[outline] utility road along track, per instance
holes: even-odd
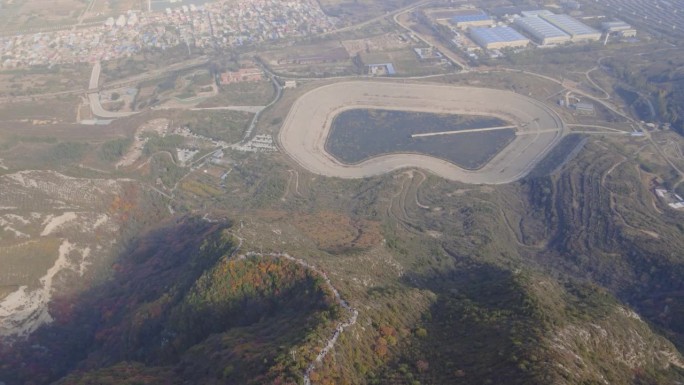
[[[492,127],[475,129],[469,129],[450,131],[435,132],[429,133],[415,134],[411,135],[411,138],[426,137],[432,136],[447,135],[457,134],[478,132],[491,131],[501,130],[513,128],[519,128],[516,126],[500,126],[496,127]]]
[[[544,155],[558,142],[565,132],[565,125],[557,114],[541,102],[509,91],[482,88],[449,86],[443,85],[364,81],[350,81],[323,86],[308,92],[295,101],[280,131],[279,142],[285,152],[304,168],[314,173],[327,176],[346,178],[362,178],[387,173],[398,169],[414,167],[422,168],[446,179],[477,184],[498,184],[509,183],[525,176]],[[447,161],[426,155],[400,153],[380,156],[352,165],[342,163],[325,150],[325,145],[334,117],[342,111],[360,108],[493,116],[510,122],[517,127],[517,134],[514,140],[484,166],[478,170],[467,170]]]
[[[101,66],[100,62],[96,62],[91,73],[89,84],[89,92],[87,95],[92,112],[95,116],[103,118],[117,118],[126,117],[135,114],[135,112],[120,112],[108,111],[103,108],[100,102],[100,98],[98,90],[99,79],[101,71]]]

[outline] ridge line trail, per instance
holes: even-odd
[[[359,314],[358,310],[354,308],[346,301],[342,298],[339,292],[332,283],[326,273],[322,271],[315,266],[302,259],[293,257],[286,253],[261,253],[251,252],[237,255],[243,244],[243,238],[233,232],[230,232],[237,238],[239,242],[237,246],[227,258],[239,260],[244,259],[249,256],[268,256],[276,258],[283,258],[298,264],[301,266],[314,272],[323,278],[327,286],[333,293],[336,300],[339,305],[350,313],[349,317],[346,321],[338,323],[333,334],[327,339],[324,346],[320,351],[314,360],[309,363],[303,375],[304,385],[311,385],[310,375],[334,347],[339,337],[347,328],[356,324]]]
[[[288,174],[288,176],[287,183],[282,196],[280,199],[282,202],[286,201],[291,192],[291,191],[290,187],[292,182],[293,176],[292,170],[287,170]]]
[[[637,227],[634,226],[627,221],[617,208],[615,203],[616,199],[616,194],[609,188],[605,185],[605,181],[608,175],[612,173],[616,168],[625,163],[628,159],[627,157],[620,155],[622,159],[615,163],[608,169],[604,172],[601,178],[600,182],[601,186],[609,192],[609,207],[611,211],[617,216],[625,227],[641,232],[650,236],[657,239],[659,238],[659,235],[653,231]]]
[[[422,177],[421,181],[416,184],[415,189],[415,202],[417,206],[423,209],[429,210],[430,206],[422,204],[419,201],[419,193],[421,185],[427,180],[427,176],[421,171],[417,171],[421,176]]]
[[[406,210],[406,197],[413,183],[413,176],[412,172],[408,171],[397,175],[397,179],[401,179],[399,189],[390,198],[389,204],[387,208],[387,214],[391,219],[395,219],[400,226],[410,233],[415,234],[420,234],[420,232],[416,231]]]
[[[531,248],[540,249],[540,247],[538,246],[533,246],[524,244],[521,239],[519,234],[518,233],[514,228],[510,222],[509,218],[508,217],[503,209],[500,209],[500,214],[501,214],[508,229],[512,234],[515,241],[518,246],[526,248]]]
[[[313,361],[308,364],[303,376],[305,385],[311,385],[310,375],[334,347],[340,335],[347,328],[356,324],[359,312],[358,310],[350,306],[348,302],[343,299],[336,288],[332,284],[326,273],[320,270],[313,265],[302,259],[293,257],[286,253],[277,253],[265,254],[250,252],[250,253],[239,255],[236,259],[242,259],[248,256],[269,256],[277,258],[283,258],[296,263],[314,272],[323,278],[327,286],[333,293],[336,300],[341,307],[351,313],[350,317],[346,321],[338,323],[333,334],[327,339],[324,346]]]

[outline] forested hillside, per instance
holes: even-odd
[[[304,345],[313,357],[317,352],[314,336],[336,319],[339,311],[334,296],[316,273],[290,260],[272,257],[250,257],[234,260],[229,258],[235,246],[227,223],[211,223],[195,218],[186,218],[140,238],[113,268],[116,272],[112,279],[76,298],[73,302],[54,309],[56,321],[33,335],[24,343],[3,346],[0,377],[9,383],[50,383],[69,373],[59,384],[94,384],[183,383],[187,380],[197,383],[259,384],[275,381],[293,382],[300,377],[310,357],[302,354],[296,362],[285,361],[294,345]]]
[[[333,181],[302,177],[292,198],[272,202],[271,210],[244,209],[240,199],[217,221],[192,216],[176,217],[134,238],[114,262],[108,279],[72,298],[58,298],[49,309],[55,320],[23,341],[1,345],[0,379],[7,384],[303,384],[405,384],[671,384],[684,381],[682,314],[683,214],[664,206],[649,188],[657,174],[648,171],[635,148],[642,144],[573,139],[562,142],[566,152],[582,144],[581,153],[573,158],[552,154],[549,163],[518,183],[495,187],[463,185],[412,171],[360,181]],[[359,312],[350,322],[349,309]]]

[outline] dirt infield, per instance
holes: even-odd
[[[564,135],[564,124],[558,115],[541,102],[509,91],[482,88],[388,82],[354,81],[337,83],[320,87],[308,92],[295,101],[280,131],[279,140],[284,151],[304,168],[314,173],[327,176],[346,178],[360,178],[378,175],[403,168],[418,167],[450,180],[479,184],[499,184],[512,182],[526,175],[532,168]],[[345,165],[326,152],[324,146],[334,117],[341,111],[358,108],[375,108],[422,112],[481,115],[494,116],[513,123],[517,126],[515,139],[482,168],[474,171],[465,170],[447,161],[424,155],[398,153],[376,157],[355,165]]]

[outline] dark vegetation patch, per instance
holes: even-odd
[[[412,153],[428,155],[449,161],[463,168],[474,170],[484,165],[514,139],[516,133],[513,129],[413,138],[413,134],[453,131],[510,125],[510,123],[494,117],[470,115],[460,115],[369,109],[353,109],[341,113],[335,117],[326,144],[326,150],[340,161],[349,164],[356,164],[377,156],[395,153]]]
[[[401,359],[387,365],[387,370],[370,378],[369,384],[409,383],[444,384],[472,384],[475,377],[482,384],[522,384],[543,383],[545,372],[543,366],[536,363],[541,352],[540,341],[547,325],[540,319],[540,307],[521,284],[521,278],[492,265],[474,265],[461,271],[422,277],[437,295],[436,301],[413,330],[414,340],[402,348]]]
[[[530,178],[534,178],[548,175],[557,171],[561,168],[581,151],[587,139],[584,135],[574,134],[563,137],[559,144],[554,147],[532,170],[529,175]]]
[[[289,352],[294,346],[321,339],[321,330],[331,330],[339,317],[339,308],[332,293],[321,276],[296,262],[280,258],[254,256],[235,260],[227,258],[234,249],[233,237],[226,231],[231,224],[224,222],[210,223],[197,218],[185,218],[179,222],[138,238],[112,267],[113,273],[110,279],[75,298],[60,298],[53,302],[50,312],[56,321],[38,331],[26,341],[12,345],[0,343],[0,377],[9,384],[29,383],[40,384],[53,383],[61,378],[60,384],[136,384],[140,383],[167,384],[186,383],[229,384],[296,383],[310,359],[309,354],[299,354],[294,359]]]
[[[625,102],[625,104],[631,107],[639,120],[650,120],[655,118],[652,114],[647,101],[644,100],[637,92],[629,90],[623,87],[618,86],[614,88],[616,92]]]
[[[122,157],[126,152],[132,143],[132,139],[127,137],[125,138],[120,138],[111,140],[103,143],[100,147],[98,154],[98,158],[104,161],[108,162],[112,162],[116,161]]]
[[[684,78],[680,69],[684,61],[684,56],[678,53],[673,53],[665,60],[644,62],[608,59],[604,63],[613,75],[633,89],[638,89],[644,95],[652,100],[656,116],[652,118],[668,123],[681,135],[684,135],[684,108]],[[639,101],[633,106],[640,118],[647,109],[650,115],[650,109],[643,101]]]
[[[182,114],[176,121],[179,126],[185,126],[195,133],[215,140],[221,140],[229,142],[235,142],[241,139],[253,116],[252,113],[241,111],[192,111]]]
[[[680,349],[684,344],[684,328],[679,320],[684,308],[681,294],[684,290],[684,266],[681,253],[672,251],[682,249],[684,240],[677,225],[682,219],[681,213],[672,210],[660,213],[654,210],[653,192],[643,184],[636,161],[619,156],[589,142],[583,155],[574,160],[557,176],[527,179],[532,203],[544,216],[552,233],[549,249],[539,255],[540,262],[567,274],[594,282],[608,289],[644,317],[667,332],[668,336]],[[617,163],[625,162],[612,170]],[[658,236],[648,235],[644,230]]]

